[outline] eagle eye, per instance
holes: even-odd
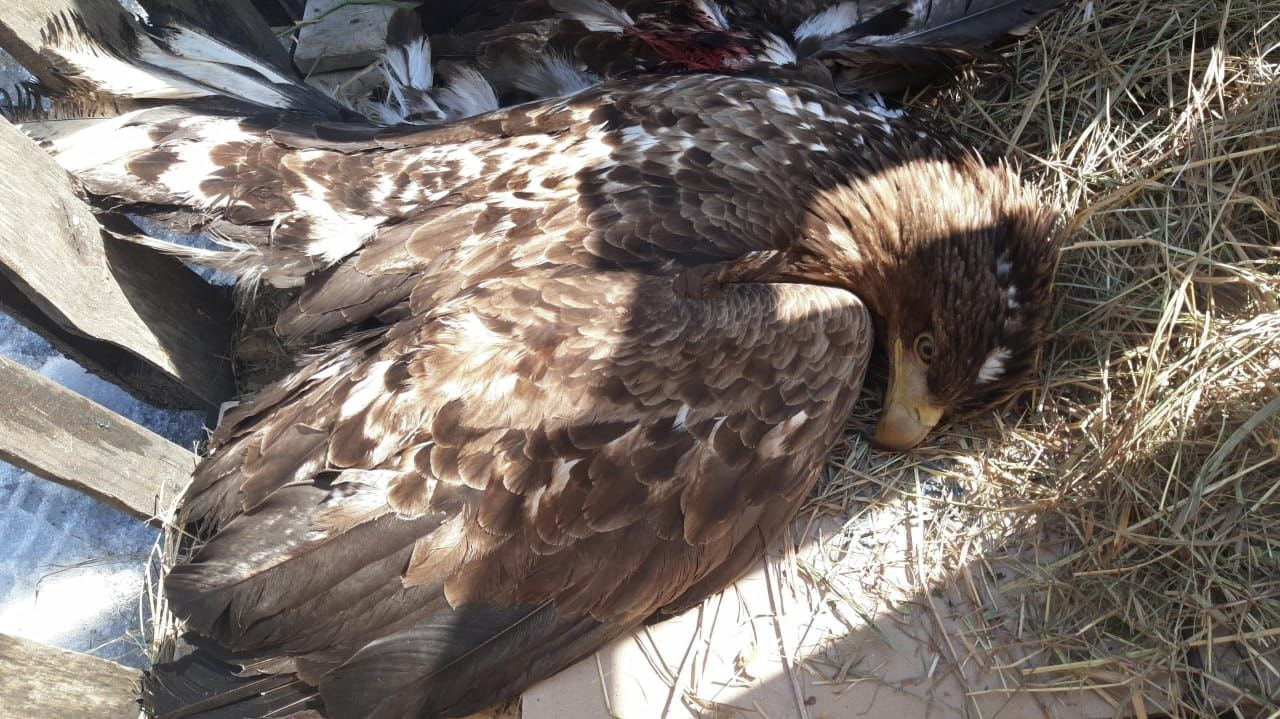
[[[917,336],[914,349],[917,356],[922,363],[928,365],[934,357],[935,351],[935,346],[932,334],[925,332]]]

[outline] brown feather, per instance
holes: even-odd
[[[766,550],[810,491],[859,391],[877,326],[881,341],[930,334],[937,349],[924,377],[928,399],[953,412],[1013,389],[1030,367],[1048,312],[1054,214],[1004,166],[986,163],[913,119],[834,94],[900,89],[950,72],[1059,4],[1058,0],[801,0],[726,0],[722,8],[662,0],[534,0],[496,5],[488,19],[467,4],[425,4],[420,32],[470,34],[448,41],[501,79],[506,102],[639,71],[733,70],[741,76],[685,74],[617,79],[562,99],[519,105],[440,126],[409,130],[355,124],[296,83],[265,81],[264,66],[213,58],[263,110],[144,108],[89,129],[32,127],[108,212],[135,211],[175,225],[201,217],[229,249],[188,254],[238,275],[301,291],[276,322],[282,337],[296,345],[330,339],[293,372],[227,413],[184,499],[184,512],[209,537],[164,583],[174,612],[244,665],[285,675],[265,682],[333,718],[460,715],[519,692],[654,616],[694,605],[735,580]],[[137,48],[182,49],[192,36],[161,31]],[[90,71],[83,75],[88,92],[110,83]],[[255,692],[236,680],[214,691]],[[211,668],[193,660],[191,679]]]
[[[675,602],[686,607],[735,580],[780,532],[814,482],[860,388],[873,342],[873,314],[888,333],[932,329],[940,347],[928,381],[938,399],[955,407],[991,388],[975,378],[994,347],[1009,348],[1007,382],[1026,369],[1046,313],[1053,215],[1004,166],[988,165],[910,121],[854,105],[818,88],[709,74],[621,81],[562,100],[512,108],[460,124],[365,140],[276,143],[260,119],[163,117],[178,164],[139,177],[116,165],[86,170],[93,187],[131,202],[176,201],[220,211],[179,181],[199,162],[251,163],[270,156],[279,168],[223,174],[218,192],[245,204],[237,218],[310,218],[274,232],[283,242],[247,249],[265,278],[302,285],[299,301],[278,323],[295,338],[320,330],[340,337],[288,376],[228,413],[186,498],[186,511],[213,535],[166,583],[176,613],[239,657],[267,666],[290,657],[332,717],[450,715],[507,696],[571,663]],[[371,676],[390,677],[373,697]]]

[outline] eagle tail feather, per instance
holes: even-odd
[[[818,49],[809,51],[832,68],[834,85],[841,93],[876,92],[893,93],[950,79],[962,68],[989,55],[988,48],[1008,38],[1024,35],[1042,19],[1063,4],[1066,0],[912,0],[866,20],[850,16],[845,19],[849,26],[844,28],[830,20],[812,25],[828,28],[824,34],[808,31],[813,35],[800,41]]]
[[[1027,34],[1040,20],[1065,3],[1064,0],[915,0],[910,5],[913,21],[902,31],[876,40],[876,44],[922,47],[959,47],[973,49],[980,48],[1010,36],[1017,37]]]
[[[221,99],[308,115],[338,119],[349,115],[337,101],[306,83],[293,69],[258,56],[253,50],[234,46],[208,30],[175,16],[166,18],[163,25],[150,25],[128,12],[90,9],[51,13],[41,34],[40,60],[67,85],[54,99],[71,103],[69,110],[60,111],[55,103],[54,116],[67,116],[77,108],[76,100],[93,99],[88,105],[99,109],[92,114],[135,107],[138,102],[166,102]]]
[[[315,690],[297,679],[295,675],[260,675],[242,676],[235,667],[214,656],[209,650],[202,648],[176,661],[155,665],[144,677],[142,684],[142,702],[151,715],[158,719],[240,719],[247,717],[303,719],[310,716],[319,717],[314,711],[320,704]]]
[[[323,678],[319,687],[328,713],[336,718],[399,719],[411,716],[465,716],[512,697],[517,690],[563,669],[572,658],[584,656],[618,635],[625,625],[604,623],[587,616],[560,616],[548,601],[538,605],[470,603],[430,616],[406,629],[370,642]]]
[[[170,25],[154,30],[146,36],[149,41],[139,44],[135,62],[142,67],[152,69],[157,75],[174,77],[208,90],[206,96],[231,98],[261,107],[282,110],[320,117],[336,119],[350,116],[332,97],[305,83],[297,74],[286,74],[253,56],[195,28]]]
[[[270,272],[270,267],[262,249],[254,244],[238,242],[227,238],[218,237],[216,232],[209,233],[208,237],[224,249],[212,249],[192,246],[157,238],[142,232],[118,231],[113,225],[117,223],[104,222],[104,229],[116,237],[204,267],[213,269],[237,277],[236,290],[242,296],[252,296]]]
[[[51,121],[24,124],[21,129],[38,142],[94,196],[105,226],[118,236],[237,276],[253,287],[261,280],[278,287],[297,287],[307,276],[340,261],[376,235],[379,218],[364,215],[357,206],[343,213],[324,203],[340,158],[336,153],[325,158],[326,167],[292,173],[285,167],[299,150],[272,142],[269,131],[278,124],[276,116],[248,117],[210,112],[187,106],[169,106],[136,110],[113,118]],[[200,249],[142,236],[130,223],[109,223],[106,219],[124,212],[142,215],[153,222],[143,227],[185,234],[205,230],[220,247]],[[357,176],[352,182],[374,182]]]

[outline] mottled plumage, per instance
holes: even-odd
[[[566,666],[655,613],[687,607],[729,584],[763,553],[808,493],[858,394],[878,323],[881,342],[918,351],[921,336],[932,335],[931,362],[919,373],[914,422],[1007,386],[1027,368],[1046,314],[1052,216],[1010,172],[900,119],[857,108],[822,90],[710,74],[618,82],[565,100],[511,108],[457,125],[307,146],[298,130],[270,129],[265,122],[155,110],[125,118],[141,149],[85,167],[72,138],[53,143],[91,191],[128,203],[189,205],[215,214],[214,227],[246,244],[232,264],[304,290],[277,323],[285,338],[341,337],[288,377],[227,413],[183,503],[188,516],[213,534],[191,560],[175,567],[164,584],[172,606],[191,628],[249,662],[296,673],[334,717],[410,717],[471,712]]]
[[[944,2],[933,0],[821,0],[797,3],[755,0],[528,0],[512,11],[490,13],[478,9],[475,15],[492,19],[493,25],[470,35],[469,47],[496,85],[507,89],[528,90],[510,78],[549,57],[566,58],[578,71],[607,79],[632,73],[692,70],[744,71],[760,76],[801,79],[846,93],[899,92],[950,78],[961,68],[987,56],[987,47],[1008,37],[1024,34],[1041,18],[1062,4],[1063,0],[976,0]]]
[[[196,657],[156,670],[149,699],[162,716],[284,716],[306,708],[333,717],[405,718],[462,715],[516,694],[655,616],[691,607],[741,576],[782,530],[812,487],[858,395],[874,343],[890,357],[891,381],[876,441],[893,448],[912,447],[945,413],[1007,393],[1029,369],[1048,311],[1054,215],[1013,172],[897,113],[854,104],[819,86],[713,73],[613,80],[562,99],[533,102],[434,127],[384,129],[283,115],[155,107],[93,124],[29,126],[108,210],[172,218],[175,205],[222,238],[228,251],[188,253],[252,280],[301,290],[275,323],[285,341],[312,351],[298,369],[226,413],[183,501],[183,510],[208,540],[164,580],[171,608],[208,644]],[[231,679],[214,655],[246,668],[249,676]],[[388,73],[420,77],[406,65]]]

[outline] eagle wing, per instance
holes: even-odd
[[[238,250],[203,260],[251,280],[261,278],[278,286],[297,286],[358,254],[362,256],[333,283],[364,282],[348,272],[382,276],[379,302],[356,292],[310,289],[311,316],[362,303],[349,317],[366,317],[404,298],[406,276],[424,271],[437,278],[466,276],[471,281],[545,262],[655,267],[669,261],[692,264],[731,260],[747,252],[780,248],[804,221],[805,203],[821,184],[832,185],[853,163],[870,161],[863,144],[888,137],[891,120],[844,105],[837,97],[805,87],[777,87],[747,78],[689,75],[619,82],[560,101],[520,105],[455,124],[409,132],[302,123],[296,118],[195,114],[184,108],[149,109],[83,126],[72,122],[27,125],[112,213],[122,209],[163,219],[181,206]],[[349,320],[328,318],[320,329],[334,329]],[[760,196],[796,198],[790,202],[759,203]],[[818,147],[831,156],[816,163],[809,148]],[[564,249],[582,249],[591,257],[565,256]],[[424,259],[453,263],[424,269]],[[547,235],[577,233],[546,244]],[[502,252],[509,247],[526,254],[522,259]]]
[[[666,606],[685,606],[737,579],[777,535],[812,484],[858,392],[873,338],[866,308],[847,290],[779,281],[746,272],[760,256],[781,255],[809,221],[810,199],[875,160],[864,149],[888,135],[895,120],[856,110],[817,90],[712,75],[640,79],[414,133],[372,133],[153,110],[119,120],[112,147],[86,136],[50,141],[91,191],[133,207],[184,205],[209,214],[216,229],[252,250],[265,278],[302,284],[299,300],[277,323],[289,337],[337,332],[343,339],[226,415],[184,500],[184,510],[212,535],[190,560],[173,568],[165,583],[171,605],[196,633],[213,639],[258,671],[291,672],[319,692],[331,716],[418,717],[475,710],[562,668]]]
[[[332,716],[398,717],[469,711],[496,696],[508,696],[575,661],[677,599],[686,604],[732,583],[766,549],[810,489],[857,395],[872,343],[871,319],[859,300],[841,289],[795,284],[730,284],[702,296],[685,296],[670,277],[613,272],[548,272],[484,282],[432,311],[428,318],[348,340],[228,415],[214,439],[215,454],[201,465],[187,499],[187,510],[220,526],[190,562],[175,567],[165,583],[172,605],[191,627],[244,657],[294,656],[303,677],[318,687]]]

